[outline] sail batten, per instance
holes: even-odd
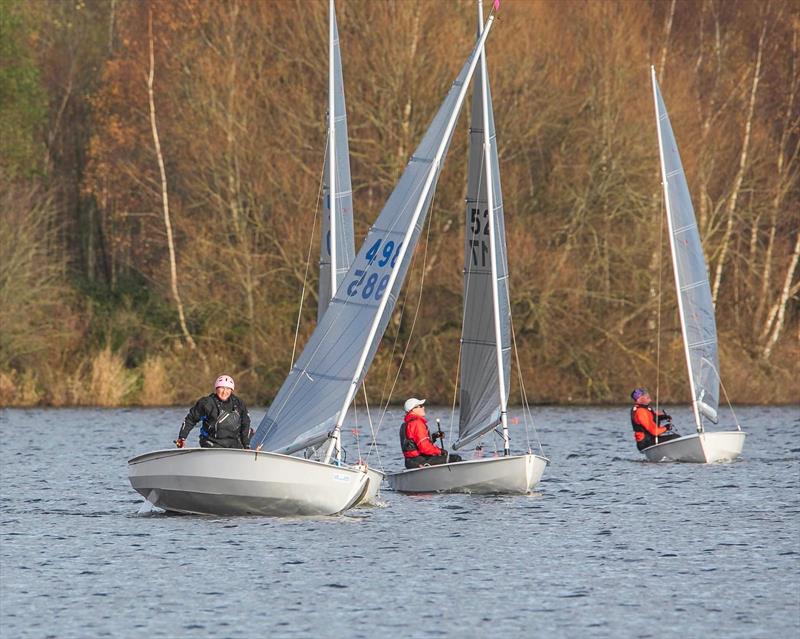
[[[653,69],[651,73],[654,96],[662,173],[674,275],[694,413],[698,430],[702,430],[701,414],[715,422],[719,400],[718,347],[714,306],[708,279],[708,272],[686,178],[669,118]]]
[[[294,452],[323,437],[342,422],[355,389],[360,385],[374,356],[397,299],[433,198],[434,188],[451,140],[457,114],[463,102],[467,82],[474,72],[482,43],[488,34],[490,23],[464,65],[414,153],[414,157],[433,158],[429,163],[410,161],[333,297],[334,303],[322,317],[291,372],[280,389],[251,442],[269,451]]]

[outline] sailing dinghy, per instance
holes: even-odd
[[[350,405],[371,364],[394,307],[430,206],[459,112],[493,21],[492,15],[394,189],[308,341],[250,442],[254,450],[216,449],[179,449],[144,454],[129,461],[129,477],[133,487],[155,506],[174,512],[223,515],[251,514],[284,516],[301,515],[329,515],[340,513],[363,499],[370,487],[368,470],[365,465],[346,466],[341,462],[341,428]],[[320,461],[293,456],[296,452],[323,446],[324,458]]]
[[[475,75],[471,116],[465,242],[464,295],[461,348],[459,435],[454,448],[461,448],[501,425],[505,454],[501,457],[476,459],[411,469],[388,475],[389,486],[399,492],[451,492],[485,494],[500,493],[529,493],[541,478],[549,460],[537,454],[510,455],[507,408],[511,363],[511,323],[503,207],[493,111],[484,50],[481,50],[480,66]],[[483,14],[480,0],[478,4],[478,32],[482,32]]]
[[[655,69],[651,67],[665,204],[678,306],[696,429],[696,433],[658,443],[643,450],[647,460],[709,463],[736,459],[741,453],[746,435],[737,421],[735,431],[706,431],[704,420],[717,424],[720,385],[717,334],[714,308],[702,246],[685,175],[669,118],[656,77]]]

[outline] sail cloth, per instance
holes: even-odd
[[[719,393],[719,376],[718,349],[715,314],[704,255],[687,183],[667,111],[653,70],[652,77],[656,106],[665,196],[676,287],[680,300],[679,308],[692,388],[699,412],[716,424]]]
[[[327,309],[332,296],[331,285],[331,242],[335,240],[336,258],[336,281],[339,285],[353,262],[355,252],[354,243],[353,208],[346,111],[340,45],[335,12],[332,3],[330,8],[333,33],[332,51],[334,139],[329,133],[325,156],[322,201],[322,216],[319,273],[319,294],[317,319],[319,321]],[[335,152],[335,228],[335,238],[331,238],[330,231],[331,190],[329,164],[331,157],[332,141]]]
[[[460,108],[463,98],[461,87],[468,83],[480,50],[477,44],[460,72],[362,246],[331,303],[279,391],[251,441],[251,446],[261,445],[264,450],[288,454],[321,443],[334,427],[351,385],[360,384],[374,356],[395,304],[433,197],[434,187],[424,191],[429,178],[437,179],[452,137],[451,119]],[[408,245],[400,260],[401,245],[414,219],[415,211],[421,203],[421,210],[412,229]],[[376,319],[378,328],[369,344],[370,328]],[[387,290],[392,270],[398,271],[393,286]],[[366,348],[366,359],[359,371],[358,363]],[[381,300],[384,295],[390,296],[381,311]],[[443,153],[437,165],[433,163],[441,148]]]
[[[470,133],[464,256],[464,292],[461,349],[459,437],[453,446],[456,450],[481,436],[500,422],[501,401],[497,361],[497,342],[493,311],[491,250],[496,257],[496,270],[505,392],[503,397],[508,397],[510,374],[510,314],[507,284],[508,276],[503,204],[492,102],[488,77],[484,77],[482,64],[476,69],[473,90]],[[486,82],[490,147],[489,167],[493,199],[494,237],[490,247],[486,169],[484,142],[482,84]]]

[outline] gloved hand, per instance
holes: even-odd
[[[444,432],[439,432],[437,431],[432,433],[431,437],[431,441],[434,442],[441,437],[443,437]]]
[[[185,444],[185,439],[179,437],[178,439],[174,440],[174,442],[177,448],[183,448]]]

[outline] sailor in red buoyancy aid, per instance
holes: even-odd
[[[672,431],[671,417],[663,411],[656,412],[650,405],[651,399],[647,388],[637,388],[631,393],[631,397],[635,403],[631,410],[631,422],[636,443],[639,451],[656,444],[680,437],[679,433]]]
[[[434,445],[430,434],[425,416],[424,399],[410,398],[403,404],[406,414],[403,423],[400,428],[400,440],[407,470],[423,466],[434,465],[463,461],[459,455],[452,453],[448,454],[446,450]],[[442,433],[435,433],[433,439],[445,435]]]

